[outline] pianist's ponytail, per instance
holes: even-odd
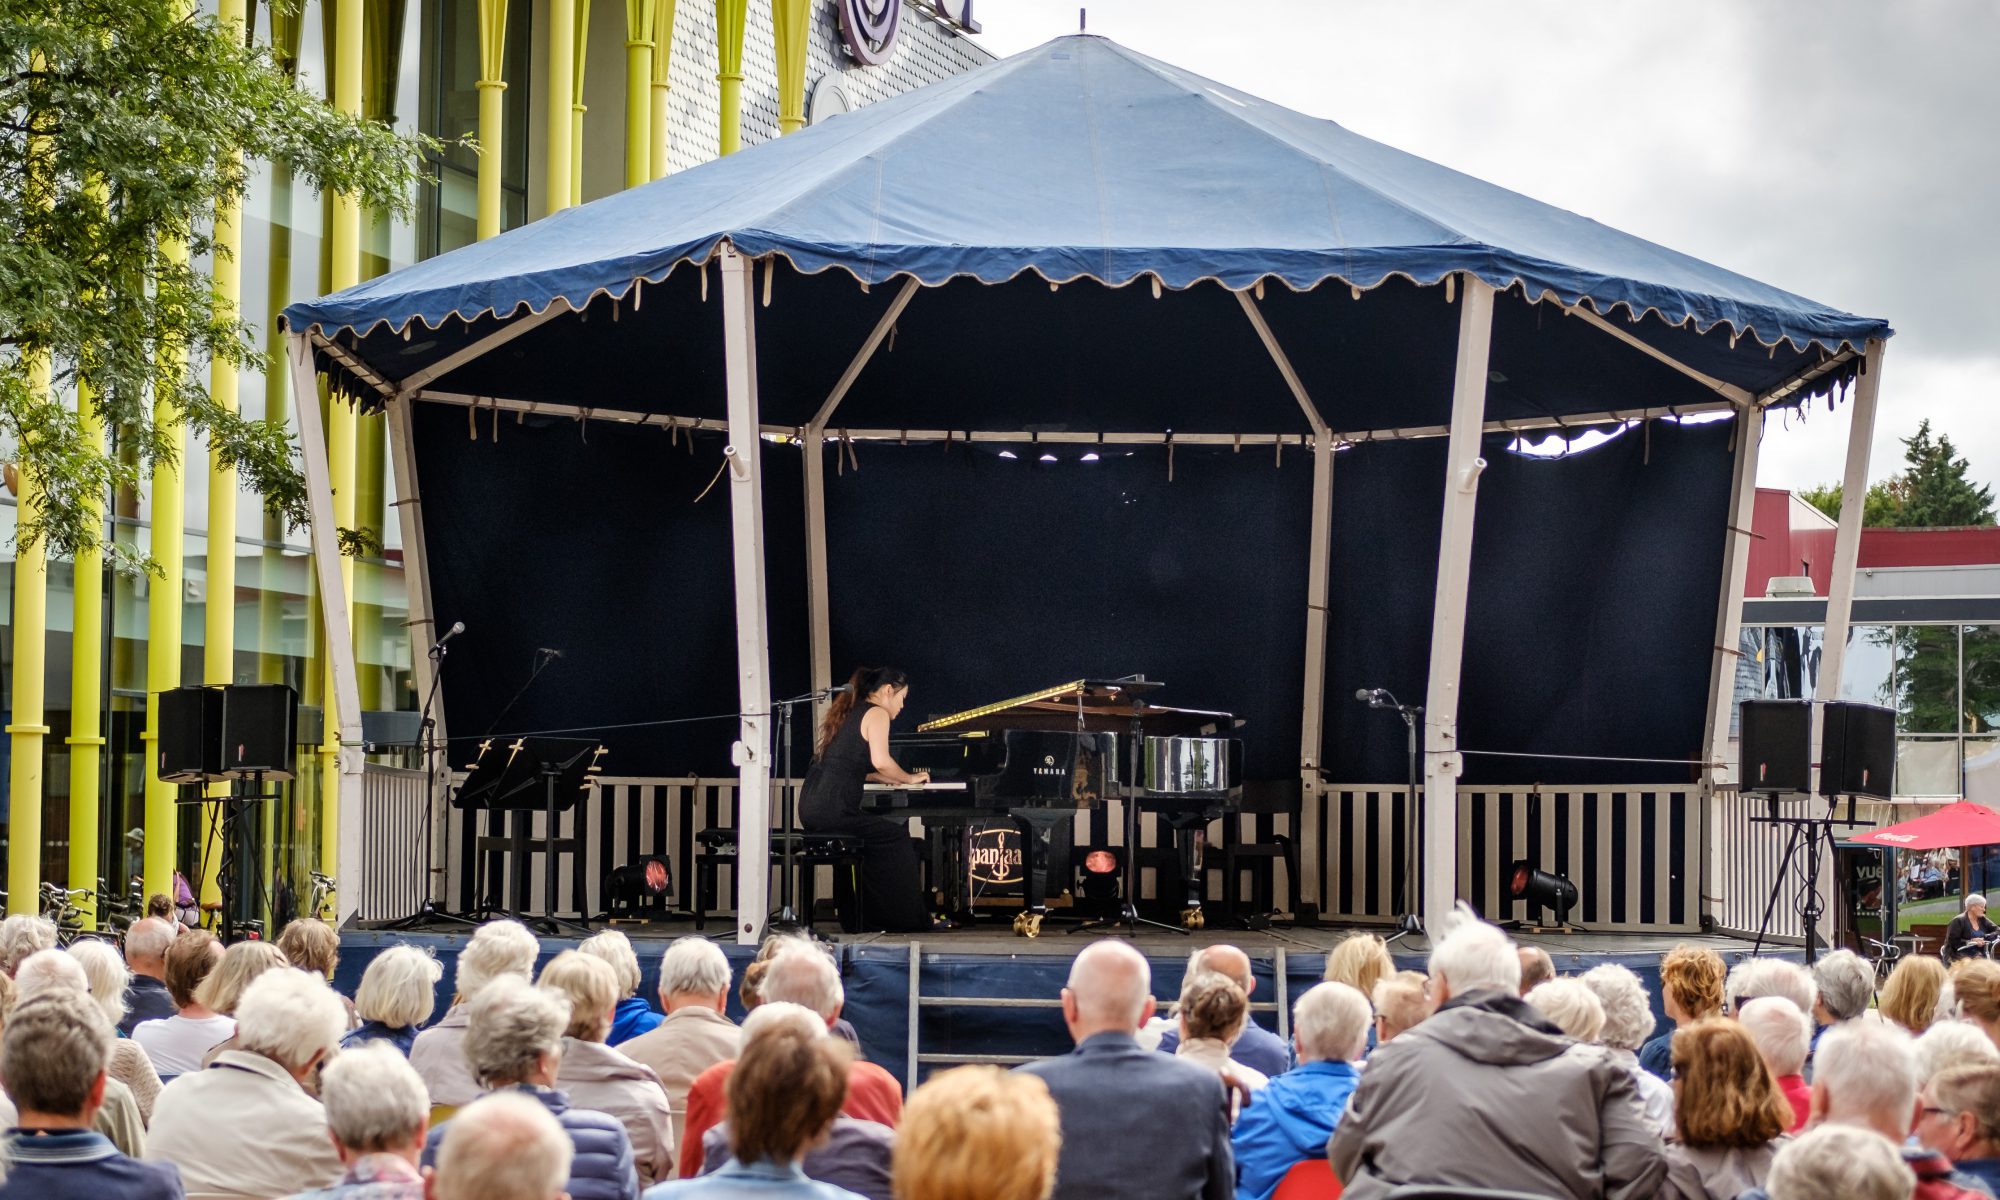
[[[908,686],[907,676],[902,670],[892,667],[863,668],[857,668],[845,686],[845,690],[835,695],[828,707],[819,729],[816,741],[815,756],[822,754],[855,708],[882,686],[899,688]]]

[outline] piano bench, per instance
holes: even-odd
[[[816,901],[815,878],[817,866],[832,866],[836,871],[853,870],[858,877],[863,849],[862,839],[850,834],[800,832],[771,834],[770,864],[782,872],[786,842],[790,840],[798,875],[795,894],[799,897],[798,911],[806,925],[812,925]],[[696,930],[705,929],[708,914],[716,908],[718,871],[722,866],[735,867],[738,856],[737,831],[731,827],[702,830],[694,836],[700,848],[695,856],[696,889],[693,910]],[[860,888],[852,888],[855,898],[855,924],[860,928]]]

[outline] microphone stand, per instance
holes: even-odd
[[[432,807],[436,798],[436,720],[433,710],[440,687],[442,663],[447,652],[446,642],[452,634],[447,634],[446,638],[435,643],[427,650],[432,666],[432,676],[420,717],[422,748],[425,765],[425,797],[423,839],[424,898],[413,914],[389,924],[384,928],[403,930],[418,928],[433,920],[476,926],[477,920],[443,909],[435,898],[437,872],[432,864],[433,827],[436,822]],[[449,858],[450,848],[448,839],[445,853]],[[449,824],[445,833],[449,840]]]
[[[1409,891],[1419,871],[1423,810],[1419,797],[1422,780],[1420,733],[1424,709],[1421,705],[1403,705],[1386,689],[1362,689],[1356,696],[1373,709],[1393,709],[1406,724],[1409,773],[1408,816],[1406,820],[1407,837],[1402,876],[1398,889],[1397,937],[1421,931],[1421,923],[1409,902]]]
[[[792,750],[792,726],[794,706],[799,703],[816,703],[833,695],[833,688],[810,692],[773,703],[778,716],[777,734],[779,745],[776,759],[783,767],[784,779],[781,789],[780,830],[783,848],[781,853],[780,906],[775,916],[769,917],[759,940],[774,934],[803,934],[814,936],[809,913],[803,921],[793,907],[796,834],[794,827],[796,784]],[[739,858],[747,849],[739,843],[738,850]]]

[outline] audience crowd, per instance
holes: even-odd
[[[1097,940],[1074,957],[1059,1005],[1074,1050],[1007,1070],[975,1065],[936,1072],[912,1091],[862,1052],[835,957],[808,938],[773,936],[739,978],[714,942],[684,937],[665,946],[652,992],[639,953],[622,932],[603,932],[551,957],[523,925],[504,919],[481,926],[456,956],[449,1004],[437,1011],[444,969],[427,949],[400,944],[373,955],[350,1001],[333,988],[340,941],[323,922],[297,921],[272,942],[221,943],[168,918],[137,921],[119,946],[92,939],[61,949],[48,921],[15,915],[0,925],[0,1200],[907,1200],[1278,1200],[1411,1195],[1694,1200],[1965,1200],[2000,1193],[2000,962],[1907,956],[1882,983],[1859,955],[1836,950],[1810,965],[1679,945],[1660,960],[1657,1001],[1633,970],[1609,963],[1566,975],[1557,960],[1461,909],[1432,939],[1424,971],[1401,970],[1380,937],[1343,938],[1273,1033],[1259,1018],[1254,963],[1239,947],[1196,949],[1163,1012],[1149,962],[1124,940]]]

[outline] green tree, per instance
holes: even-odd
[[[1982,526],[1996,523],[1991,486],[1975,485],[1968,477],[1968,460],[1958,455],[1948,435],[1940,433],[1933,438],[1929,421],[1924,419],[1913,436],[1901,440],[1905,448],[1904,501],[1897,513],[1896,526],[1907,527]]]
[[[1869,488],[1864,500],[1863,520],[1864,526],[1873,527],[1895,525],[1903,502],[1901,478],[1897,478],[1876,483]],[[1838,482],[1799,492],[1800,497],[1833,519],[1838,520],[1844,488]]]
[[[248,160],[282,160],[311,187],[353,194],[368,208],[407,214],[428,142],[340,112],[296,87],[269,55],[178,0],[7,0],[0,4],[0,434],[42,489],[41,505],[20,515],[17,542],[43,541],[56,557],[95,545],[120,562],[123,548],[107,543],[92,505],[114,487],[130,487],[173,453],[170,427],[155,423],[154,402],[169,400],[180,424],[205,437],[273,511],[295,526],[305,521],[304,488],[295,447],[283,427],[223,411],[195,381],[210,360],[261,365],[246,325],[217,311],[208,267],[217,200],[243,194]],[[80,381],[96,396],[105,429],[117,430],[123,456],[96,452],[82,436],[69,396]],[[32,387],[29,363],[51,363],[54,386],[48,394]]]

